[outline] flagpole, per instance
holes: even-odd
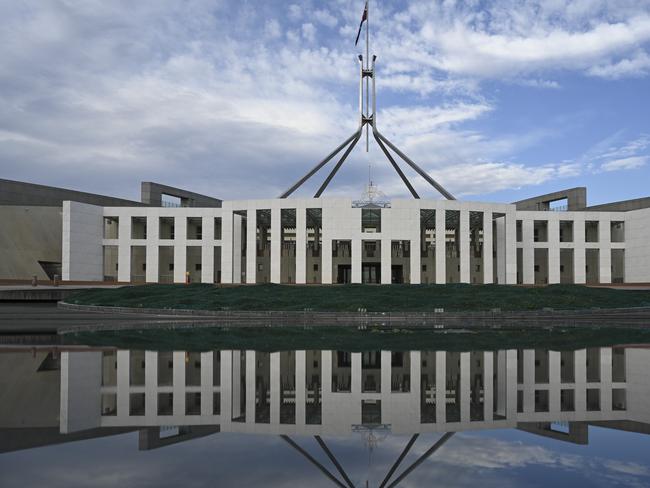
[[[369,0],[366,0],[366,70],[370,69],[369,46]],[[369,109],[369,80],[366,76],[366,116],[370,116]],[[369,153],[369,127],[370,126],[366,125],[366,152]]]

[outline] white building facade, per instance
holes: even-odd
[[[446,351],[385,351],[351,352],[323,350],[268,352],[231,350],[196,352],[115,350],[61,353],[61,433],[103,427],[219,425],[222,432],[316,435],[344,435],[359,425],[389,425],[392,433],[436,432],[523,427],[522,423],[631,421],[650,424],[649,382],[646,372],[650,353],[647,348],[600,347],[562,351],[535,349],[454,352]]]
[[[622,211],[592,211],[587,208],[577,211],[522,210],[515,204],[505,204],[417,199],[392,201],[390,206],[356,207],[350,198],[292,199],[224,201],[220,208],[104,207],[67,201],[63,206],[62,279],[69,281],[110,281],[138,283],[295,283],[299,284],[366,283],[476,283],[527,284],[582,283],[650,283],[650,208]]]

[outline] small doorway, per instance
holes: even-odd
[[[362,263],[362,283],[381,283],[381,267],[380,263]]]
[[[391,268],[391,283],[394,284],[400,284],[404,283],[404,276],[403,265],[392,265]]]
[[[337,272],[337,283],[342,284],[351,283],[351,265],[347,264],[342,265],[338,265]]]

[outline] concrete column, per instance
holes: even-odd
[[[517,280],[517,270],[516,247],[516,213],[514,208],[506,213],[505,224],[505,250],[506,258],[505,262],[506,268],[506,284],[516,284]]]
[[[391,251],[392,243],[390,239],[385,239],[385,238],[381,240],[381,284],[391,284],[391,268],[392,262]]]
[[[221,261],[221,273],[222,283],[227,284],[233,283],[233,258],[233,214],[231,209],[223,208],[222,211],[222,238]]]
[[[471,399],[470,378],[470,352],[462,352],[460,355],[460,408],[461,422],[470,422],[470,403]]]
[[[123,282],[130,282],[131,266],[131,216],[121,216],[119,220],[118,241],[118,281]],[[62,279],[66,279],[65,275]]]
[[[410,384],[411,389],[410,392],[412,409],[410,413],[412,419],[417,419],[414,423],[419,426],[419,419],[421,419],[421,372],[421,351],[411,351],[406,354],[410,354],[410,375],[411,379]]]
[[[436,414],[436,424],[446,424],[446,353],[445,351],[437,351],[435,354],[436,367],[435,390]]]
[[[560,247],[559,224],[559,219],[548,219],[548,284],[556,284],[560,283]]]
[[[221,351],[220,390],[220,399],[221,403],[220,408],[220,423],[222,430],[225,426],[229,426],[233,417],[232,405],[233,405],[233,351]]]
[[[523,255],[522,265],[523,281],[524,284],[535,284],[534,261],[534,249],[533,245],[534,241],[534,221],[531,219],[524,219],[522,222],[522,233]]]
[[[298,207],[296,210],[296,284],[302,284],[306,283],[307,263],[306,257],[307,255],[307,240],[306,217],[306,209],[302,207]]]
[[[281,386],[280,369],[280,352],[270,353],[270,423],[273,425],[279,425],[280,421],[280,390]]]
[[[295,420],[296,426],[304,426],[306,422],[306,351],[296,351],[295,356],[296,361],[295,368],[296,366],[295,375],[295,413],[296,417]]]
[[[185,245],[174,242],[174,270],[173,274],[175,283],[185,283],[186,263],[187,251]]]
[[[146,266],[145,279],[147,283],[158,283],[159,249],[158,245],[159,233],[159,220],[158,216],[147,216],[147,233],[146,256]]]
[[[351,283],[362,283],[362,242],[360,238],[353,238],[351,241]]]
[[[245,386],[246,390],[246,424],[255,424],[256,393],[256,383],[255,379],[256,365],[256,352],[251,350],[246,350],[246,382]]]
[[[523,411],[526,413],[530,413],[535,411],[534,399],[535,385],[535,349],[527,349],[523,351],[523,387],[524,385],[523,394]]]
[[[421,284],[421,264],[420,241],[419,236],[416,238],[412,238],[410,241],[410,284]]]
[[[469,216],[469,210],[460,210],[460,235],[459,233],[460,240],[460,283],[471,283],[470,274],[470,254]]]
[[[483,216],[483,277],[483,283],[488,284],[493,282],[494,263],[493,256],[493,235],[492,212],[484,211]]]
[[[129,377],[130,359],[128,350],[118,350],[116,359],[117,361],[117,376],[116,381],[117,403],[116,405],[117,409],[116,415],[121,418],[127,418],[129,414],[129,395],[130,391],[129,386]]]
[[[246,282],[251,284],[256,282],[257,269],[256,265],[257,243],[257,225],[256,220],[257,214],[256,209],[249,209],[247,212],[247,230],[246,253]]]
[[[201,279],[202,283],[212,284],[215,280],[214,271],[214,241],[213,237],[206,238],[204,233],[204,240],[202,244],[202,264]],[[210,234],[213,236],[214,230],[214,225],[211,218],[204,218],[203,229],[205,230],[206,221],[209,222],[208,226]]]
[[[185,351],[173,351],[173,369],[172,373],[173,379],[172,378],[173,390],[173,412],[174,416],[185,416],[185,366]]]
[[[488,422],[493,420],[493,410],[494,392],[493,387],[494,365],[493,351],[485,351],[483,363],[484,363],[484,392],[483,396],[484,410],[484,421]]]
[[[584,220],[574,219],[573,239],[574,241],[574,283],[578,284],[582,284],[586,283],[586,264],[585,241],[585,224]]]
[[[506,350],[506,365],[507,377],[506,381],[507,395],[507,406],[506,415],[508,419],[512,419],[516,418],[517,410],[517,350]]]
[[[231,411],[231,415],[230,419],[239,417],[246,414],[242,409],[242,402],[241,393],[242,389],[241,380],[241,376],[242,354],[246,354],[241,351],[232,351],[232,359],[230,364],[231,370],[231,375],[225,379],[231,386]]]
[[[332,391],[332,351],[328,350],[323,350],[321,356],[322,374],[322,378],[321,385],[323,398],[327,398]]]
[[[157,416],[157,362],[158,352],[150,351],[145,351],[145,414],[146,418],[150,419]]]
[[[505,242],[506,234],[505,217],[500,217],[495,220],[496,228],[496,236],[497,272],[497,283],[502,284],[506,284],[506,247]]]
[[[242,219],[241,215],[233,214],[233,228],[232,261],[232,283],[242,283]]]
[[[611,244],[607,242],[600,244],[599,259],[599,271],[600,283],[611,283],[612,280],[611,275]],[[607,222],[608,230],[610,224]],[[601,222],[600,225],[602,227],[603,222]]]
[[[600,400],[601,402],[600,406],[602,412],[608,412],[612,410],[612,362],[613,360],[611,347],[604,347],[600,349],[600,366],[601,370],[600,374],[601,384],[601,396]]]
[[[574,362],[575,368],[575,408],[576,412],[586,412],[586,349],[581,349],[576,351],[575,352]]]
[[[281,209],[277,208],[273,208],[271,211],[271,249],[270,253],[271,259],[270,279],[271,283],[281,283]]]
[[[332,284],[332,240],[328,238],[323,234],[321,253],[322,258],[321,259],[322,264],[321,277],[322,284]]]
[[[382,397],[386,398],[390,398],[392,387],[391,381],[392,377],[391,351],[381,351],[381,356],[380,385]]]
[[[351,393],[358,396],[361,392],[362,378],[362,358],[361,353],[355,352],[351,354]]]
[[[446,283],[446,230],[445,209],[436,209],[435,218],[435,258],[436,266],[435,270],[436,274],[436,278],[435,282],[438,284],[442,284]]]
[[[559,413],[561,410],[561,400],[560,396],[561,384],[561,353],[558,351],[549,351],[549,411],[553,413]]]
[[[201,352],[201,416],[212,416],[214,411],[213,404],[214,399],[213,396],[213,386],[214,382],[213,373],[213,351]]]

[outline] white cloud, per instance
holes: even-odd
[[[621,61],[596,66],[592,67],[588,70],[588,74],[598,77],[614,80],[626,77],[639,77],[647,75],[650,69],[650,57],[645,51],[640,51],[632,57],[619,60]]]
[[[327,10],[321,9],[317,9],[319,10],[314,11],[312,15],[315,20],[326,26],[330,28],[334,28],[338,23],[338,19]]]
[[[632,157],[614,160],[604,163],[599,167],[603,171],[612,171],[623,170],[636,169],[641,167],[645,165],[648,161],[650,157],[646,156],[639,156],[635,157]]]
[[[18,2],[0,2],[0,141],[0,163],[6,176],[135,197],[138,179],[155,179],[225,198],[276,194],[353,130],[356,124],[357,62],[351,47],[361,12],[347,7],[336,14],[320,9],[307,17],[307,7],[296,3],[280,9],[287,18],[274,18],[274,8],[261,1],[258,10],[210,0],[193,0],[180,6],[163,2],[96,2],[76,4],[33,3],[29,8]],[[504,0],[481,15],[471,3],[412,1],[404,12],[394,12],[389,4],[377,3],[372,13],[373,45],[381,56],[377,86],[382,98],[393,104],[379,114],[380,129],[424,168],[458,194],[474,194],[532,184],[576,174],[579,164],[524,164],[514,155],[554,136],[544,131],[489,134],[462,125],[494,114],[500,107],[481,93],[480,78],[512,73],[509,82],[539,87],[557,87],[546,70],[614,66],[634,57],[647,33],[647,14],[625,0],[613,11],[601,0],[587,9],[582,2],[571,2],[553,9],[549,2],[533,3],[538,12],[532,15],[527,4],[519,10]],[[336,181],[339,188],[354,195],[365,179],[365,156],[357,150]],[[644,155],[641,149],[617,147],[620,154],[596,161],[600,164]],[[398,193],[403,191],[391,168],[382,164],[377,175]],[[348,37],[321,35],[333,26]],[[251,179],[250,174],[264,174],[265,178]],[[622,64],[618,72],[631,72]]]
[[[311,22],[302,24],[302,32],[303,38],[312,43],[315,42],[316,38],[316,29],[315,27]]]
[[[282,33],[280,23],[275,19],[268,19],[265,25],[265,32],[267,36],[273,39],[276,39],[280,37]]]

